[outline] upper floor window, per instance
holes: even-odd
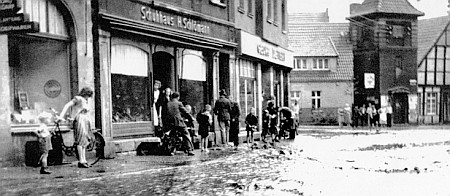
[[[301,91],[291,91],[291,100],[295,101],[293,100],[299,100],[301,95]]]
[[[401,23],[393,22],[387,22],[386,29],[386,41],[388,45],[395,46],[410,46],[411,44],[411,27],[409,23],[405,22]]]
[[[282,31],[286,31],[286,0],[282,0],[281,9],[281,21]]]
[[[272,21],[272,8],[273,10],[272,1],[274,0],[267,0],[267,21],[271,23]]]
[[[278,25],[278,4],[277,0],[272,0],[274,1],[273,4],[273,20],[275,25]]]
[[[248,5],[248,10],[247,13],[248,11],[248,16],[253,17],[253,0],[249,0],[247,1]]]
[[[217,5],[221,7],[226,7],[227,5],[227,4],[226,0],[210,0],[211,5],[212,4]]]
[[[307,70],[307,60],[305,59],[298,58],[294,58],[294,69],[301,70]]]
[[[239,60],[240,70],[239,75],[242,77],[252,78],[256,78],[256,69],[254,64],[250,61],[245,60],[241,59]]]
[[[313,64],[312,69],[315,70],[328,70],[329,68],[329,60],[327,59],[313,59]]]
[[[239,0],[238,12],[239,11],[241,13],[245,13],[244,6],[244,0]]]
[[[23,3],[23,8],[21,12],[25,13],[29,15],[31,21],[39,22],[39,29],[41,33],[47,33],[62,36],[68,36],[68,30],[64,21],[62,14],[52,2],[54,1],[49,0],[25,0],[21,3]]]

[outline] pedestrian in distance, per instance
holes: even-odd
[[[278,111],[273,102],[274,101],[270,101],[268,104],[267,110],[268,110],[270,120],[269,121],[269,133],[272,139],[272,142],[279,142],[278,138],[277,140],[278,134],[278,130],[277,126],[278,120]]]
[[[214,114],[217,115],[217,118],[220,130],[222,145],[225,147],[229,146],[228,145],[228,141],[230,125],[230,121],[231,101],[227,98],[227,94],[223,88],[219,93],[220,95],[219,99],[215,101],[214,110]]]
[[[373,107],[371,103],[369,101],[368,106],[366,110],[367,116],[367,120],[370,132],[372,130],[372,126],[374,122],[373,113]]]
[[[247,115],[245,120],[247,136],[247,144],[252,144],[254,141],[254,137],[253,135],[257,128],[258,121],[258,117],[256,116],[256,112],[255,108],[251,107],[250,109],[250,113]]]
[[[155,134],[160,137],[162,136],[161,123],[161,113],[159,105],[157,105],[158,103],[158,99],[160,98],[161,92],[160,94],[161,83],[159,80],[155,80],[154,82],[153,105],[153,121],[155,129]]]
[[[71,109],[71,113],[70,117],[73,119],[74,137],[74,145],[76,146],[79,160],[78,165],[79,168],[86,168],[90,167],[87,162],[86,157],[86,148],[89,144],[89,141],[92,139],[90,135],[91,129],[91,122],[89,112],[90,108],[88,99],[92,97],[93,93],[92,89],[88,87],[84,87],[72,100],[65,104],[57,120],[58,121],[65,121],[64,115],[65,116],[69,109]]]
[[[352,127],[354,128],[358,128],[358,123],[360,118],[359,114],[360,115],[359,109],[358,106],[355,105],[353,108],[352,115]]]
[[[187,114],[186,113],[183,117],[185,121],[186,125],[191,137],[191,140],[194,141],[194,137],[196,137],[195,131],[195,127],[194,123],[195,119],[192,115],[192,107],[189,104],[185,105],[185,106]]]
[[[266,108],[263,112],[262,121],[262,132],[261,134],[262,140],[265,144],[266,143],[266,139],[265,141],[267,135],[269,135],[270,119],[270,115],[268,110]]]
[[[194,145],[193,147],[192,141],[183,117],[181,116],[185,116],[188,115],[187,111],[183,104],[179,101],[179,93],[173,91],[171,100],[167,105],[167,115],[166,122],[167,126],[171,132],[171,134],[175,134],[176,132],[180,133],[183,139],[183,145],[189,157],[194,155],[192,151],[194,150]],[[172,151],[170,155],[174,155],[174,151],[173,153]]]
[[[203,151],[207,153],[209,152],[208,147],[208,142],[209,132],[211,128],[213,120],[213,118],[211,114],[211,106],[207,104],[205,107],[202,112],[197,114],[197,121],[199,125],[198,132],[201,138],[200,141],[200,148],[202,152],[204,152]]]
[[[387,127],[391,127],[392,125],[392,117],[393,109],[390,102],[387,103],[386,111],[387,123]]]
[[[47,124],[49,124],[52,116],[50,113],[46,112],[42,112],[38,117],[39,123],[39,128],[35,129],[35,133],[38,137],[39,145],[39,150],[41,154],[39,161],[40,166],[41,164],[40,174],[51,174],[51,173],[48,169],[47,161],[48,155],[50,150],[52,150],[52,146],[51,137],[52,135],[48,129]]]
[[[350,127],[352,122],[352,109],[349,104],[345,104],[344,111],[344,121],[347,127]]]
[[[387,117],[386,108],[384,107],[380,107],[382,108],[378,109],[379,123],[379,125],[381,128],[385,128],[387,124]]]
[[[365,127],[367,124],[367,120],[368,122],[367,117],[366,106],[367,105],[363,104],[359,111],[360,113],[360,117],[361,127]]]
[[[158,106],[158,111],[160,111],[160,123],[162,126],[163,132],[167,132],[168,130],[166,125],[167,123],[167,119],[168,115],[167,114],[168,112],[167,105],[170,101],[171,99],[172,91],[170,87],[166,87],[163,92],[163,95],[158,99],[157,108]]]
[[[231,141],[232,141],[234,145],[234,149],[236,150],[238,149],[239,141],[239,124],[240,110],[239,105],[237,102],[230,100],[231,102],[230,121],[230,126],[229,137]]]

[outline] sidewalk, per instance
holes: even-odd
[[[399,125],[394,125],[391,127],[386,127],[381,129],[384,130],[389,130],[393,131],[406,130],[428,130],[426,129],[433,130],[450,130],[450,124],[446,125],[414,125],[403,124]],[[369,126],[355,128],[344,126],[342,128],[338,126],[324,126],[304,125],[300,125],[298,128],[299,131],[315,130],[332,131],[358,131],[369,130]],[[371,129],[374,130],[374,128]]]

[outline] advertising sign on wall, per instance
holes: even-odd
[[[371,89],[375,88],[375,74],[373,73],[364,73],[364,84],[366,89]]]
[[[16,13],[21,9],[22,5],[21,0],[0,0],[0,33],[32,33],[39,32],[39,24],[36,22],[29,22],[29,18],[28,15],[21,13]]]

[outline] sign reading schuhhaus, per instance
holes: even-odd
[[[0,33],[30,33],[39,32],[39,24],[36,22],[29,22],[29,18],[28,15],[22,13],[16,14],[21,8],[21,0],[0,0]]]

